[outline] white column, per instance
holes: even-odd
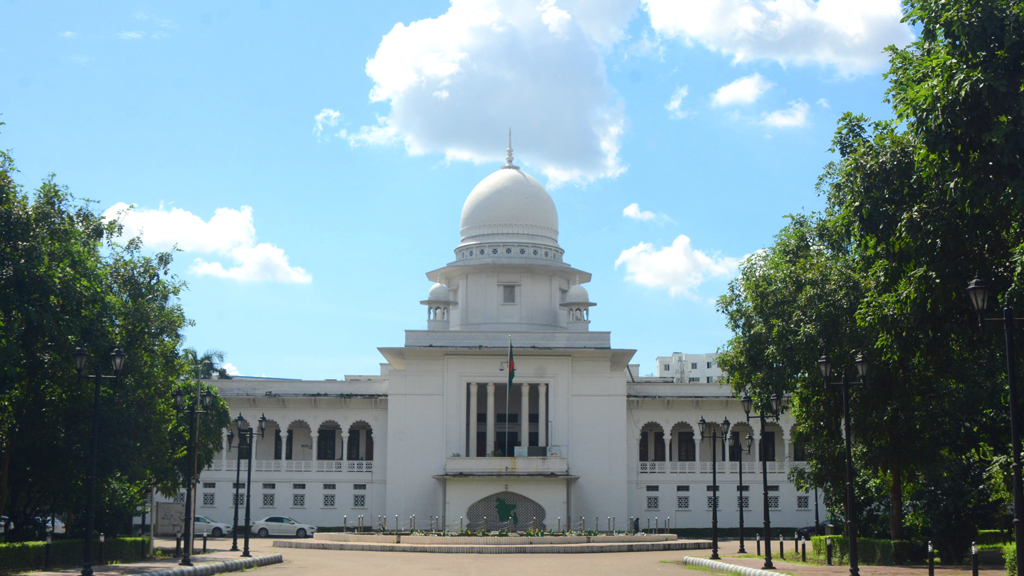
[[[222,433],[222,449],[221,453],[222,469],[227,471],[227,458],[228,446],[227,435],[228,431],[224,430]]]
[[[495,438],[495,383],[487,383],[487,390],[486,440],[485,455],[490,455],[494,448]]]
[[[530,387],[528,383],[520,384],[521,400],[520,425],[520,446],[525,447],[529,447],[529,393]]]
[[[315,433],[311,431],[311,443],[312,451],[310,460],[315,461],[318,459],[318,450],[317,452],[318,445],[319,429]]]
[[[782,461],[788,464],[790,462],[791,458],[790,437],[784,428],[783,430],[782,436],[783,444],[783,456]]]
[[[478,412],[478,383],[469,383],[469,390],[470,397],[469,404],[468,424],[469,434],[467,452],[466,457],[476,457],[477,453],[477,434],[478,424],[477,420]]]
[[[341,460],[346,462],[347,458],[348,438],[348,434],[346,431],[342,431],[340,436],[341,440]]]
[[[546,403],[547,385],[542,383],[538,385],[538,446],[547,446],[547,408]]]

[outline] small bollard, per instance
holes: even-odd
[[[347,515],[343,516],[343,531],[346,532],[347,532]]]
[[[395,518],[394,530],[396,534],[400,528],[399,517],[396,513]]]
[[[51,566],[51,556],[52,536],[49,534],[47,534],[44,555],[44,570],[50,570]]]
[[[756,556],[761,556],[761,543],[760,534],[756,534]]]
[[[632,530],[633,526],[633,518],[631,515],[629,518],[628,530]]]
[[[181,555],[181,533],[177,531],[176,536],[175,557],[180,557]]]
[[[826,539],[826,564],[830,566],[832,565],[833,546],[831,537],[829,535]]]
[[[972,541],[971,553],[972,551],[972,576],[978,576],[979,570],[979,560],[977,548],[976,543]]]
[[[616,531],[616,525],[615,527],[616,522],[616,518],[612,518],[612,532],[615,533]]]
[[[207,553],[207,539],[208,535],[206,530],[204,530],[203,535],[203,545],[202,552],[203,554]]]
[[[105,541],[105,537],[104,533],[100,533],[99,538],[98,557],[97,564],[101,565],[105,565],[104,551]]]
[[[928,572],[929,576],[934,576],[934,550],[931,540],[928,543]]]
[[[487,530],[487,516],[484,516],[483,518],[482,531],[486,532]]]
[[[607,517],[607,532],[611,533],[611,517]]]
[[[802,563],[807,561],[806,552],[806,540],[804,540],[801,544],[801,559]]]
[[[779,559],[781,560],[785,560],[784,551],[784,538],[780,533],[779,540]]]
[[[648,533],[650,531],[651,523],[650,517],[648,517],[647,520],[647,529]]]
[[[532,517],[531,526],[531,530],[535,530],[536,528],[536,517]]]
[[[560,515],[557,519],[557,532],[560,533],[561,533],[561,519]]]
[[[460,516],[460,522],[459,524],[460,528],[459,527],[460,534],[463,530],[463,517]]]

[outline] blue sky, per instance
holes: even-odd
[[[509,126],[519,165],[546,184],[558,208],[565,261],[592,273],[592,330],[611,330],[613,347],[635,348],[642,373],[651,372],[656,355],[715,351],[730,335],[713,307],[743,256],[767,246],[790,213],[819,209],[824,201],[814,191],[838,117],[846,110],[886,119],[883,46],[910,42],[913,33],[899,22],[899,0],[713,0],[515,1],[483,0],[370,3],[202,2],[53,3],[0,0],[0,121],[0,147],[13,150],[22,184],[33,189],[48,173],[105,212],[134,204],[124,223],[154,249],[179,245],[174,270],[189,284],[182,303],[195,324],[186,334],[188,347],[221,349],[241,374],[313,379],[378,372],[378,346],[403,345],[405,329],[426,328],[420,302],[431,286],[423,274],[452,260],[463,202],[476,183],[501,165]]]

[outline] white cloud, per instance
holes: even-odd
[[[159,27],[166,28],[174,28],[176,25],[172,20],[159,17],[155,15],[141,11],[137,11],[134,16],[137,20],[150,21]]]
[[[790,102],[790,107],[786,109],[778,110],[765,114],[761,123],[776,128],[787,128],[800,127],[806,125],[810,106],[801,100]]]
[[[319,140],[323,141],[327,139],[322,137],[324,127],[333,127],[337,125],[341,117],[341,113],[328,108],[324,108],[314,117],[315,123],[313,133]]]
[[[712,94],[712,105],[716,107],[735,105],[744,105],[753,103],[773,85],[759,74],[755,74],[737,79],[731,83],[721,87]]]
[[[830,104],[826,98],[822,98],[817,101],[817,104],[827,109],[831,109],[831,108]]]
[[[690,111],[681,109],[683,100],[688,94],[688,86],[684,85],[684,86],[677,88],[668,102],[665,107],[669,112],[671,118],[678,119],[683,119],[690,115]]]
[[[624,26],[636,10],[636,0],[597,6],[582,0],[564,2],[513,0],[455,0],[445,15],[398,25],[385,35],[365,70],[374,83],[370,100],[390,104],[390,111],[374,125],[363,126],[349,137],[351,145],[379,145],[402,142],[409,154],[443,153],[447,159],[500,164],[505,154],[505,135],[511,126],[517,161],[526,168],[538,168],[555,185],[571,181],[581,183],[618,175],[625,171],[618,154],[625,123],[622,103],[607,81],[603,49],[622,39]]]
[[[652,28],[662,36],[677,38],[690,45],[697,44],[731,57],[735,63],[762,60],[775,61],[785,66],[814,64],[833,68],[841,75],[847,76],[867,73],[884,68],[888,60],[882,50],[891,43],[902,47],[912,41],[913,34],[909,26],[900,23],[902,12],[900,0],[713,0],[691,1],[667,0],[643,0],[643,6],[650,18]]]
[[[78,35],[74,32],[70,31],[66,31],[62,33],[61,32],[60,36],[66,38],[73,38],[77,36]]]
[[[646,221],[652,221],[658,217],[654,212],[648,211],[641,211],[639,207],[638,203],[632,203],[625,208],[622,213],[624,217],[627,217],[635,220]]]
[[[220,366],[230,375],[233,376],[240,376],[240,371],[233,364],[229,363],[225,363]]]
[[[141,236],[145,246],[165,251],[176,246],[183,251],[218,255],[230,258],[234,264],[228,269],[218,262],[207,262],[197,257],[190,271],[198,275],[210,275],[242,281],[272,281],[296,283],[309,283],[313,278],[302,268],[290,266],[284,251],[268,243],[257,243],[251,207],[244,206],[239,210],[219,207],[209,221],[179,208],[135,209],[122,202],[112,206],[104,212],[104,219],[119,219],[124,228],[123,237]]]
[[[140,39],[144,36],[143,32],[137,31],[122,31],[114,35],[118,38],[124,40],[136,40]]]
[[[686,235],[679,235],[670,246],[655,248],[652,244],[643,242],[622,252],[614,263],[617,270],[623,264],[626,268],[626,280],[650,288],[667,289],[671,296],[682,295],[691,298],[697,299],[694,290],[708,278],[734,276],[740,259],[728,257],[710,256],[705,252],[692,248],[690,240]]]

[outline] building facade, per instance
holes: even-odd
[[[737,526],[739,505],[744,505],[750,527],[761,514],[761,474],[756,445],[765,444],[773,524],[790,528],[814,524],[814,495],[797,491],[787,476],[791,468],[804,465],[802,451],[792,440],[793,421],[787,414],[764,431],[747,424],[739,401],[722,385],[714,354],[677,354],[658,358],[657,376],[640,377],[633,350],[613,347],[610,333],[590,330],[592,303],[584,286],[592,276],[563,261],[555,204],[541,184],[514,165],[510,148],[507,164],[474,187],[463,205],[460,240],[449,263],[427,273],[426,328],[405,331],[405,346],[379,349],[384,359],[379,375],[317,381],[238,377],[215,382],[232,411],[254,426],[262,414],[268,419],[265,433],[256,438],[251,485],[253,518],[278,515],[321,526],[358,525],[408,528],[515,527],[624,529],[633,517],[645,528],[655,523],[681,528],[710,527],[712,440],[701,439],[698,423],[702,417],[713,426],[728,418],[737,446],[723,442],[715,448],[720,489],[719,526]],[[225,435],[223,451],[201,476],[196,501],[198,514],[230,523],[238,452]],[[514,347],[514,381],[508,386],[509,344]],[[742,448],[749,433],[756,448],[749,455]],[[737,481],[742,465],[744,488]]]

